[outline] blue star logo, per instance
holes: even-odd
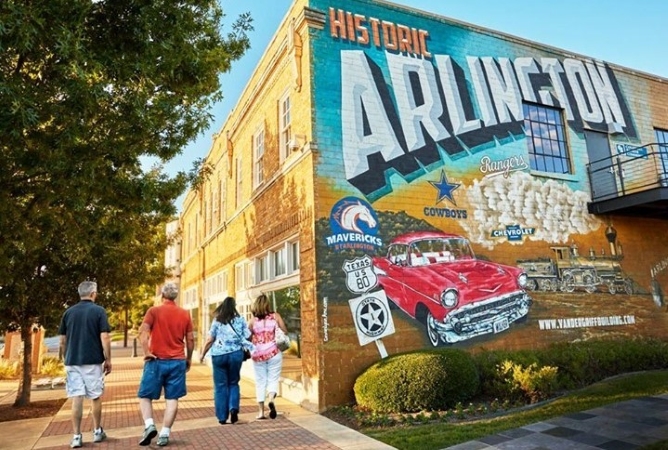
[[[429,181],[429,183],[437,189],[438,193],[437,204],[441,202],[446,198],[452,203],[456,206],[456,203],[451,193],[460,186],[460,184],[452,183],[454,184],[448,183],[446,175],[444,169],[441,172],[441,179],[437,182]]]

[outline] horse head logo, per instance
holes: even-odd
[[[344,230],[356,232],[362,234],[364,233],[359,226],[359,222],[364,222],[371,229],[377,227],[377,222],[369,208],[360,201],[359,200],[351,202],[346,202],[342,203],[334,215],[334,217],[341,227]]]

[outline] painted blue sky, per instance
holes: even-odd
[[[492,29],[580,54],[668,78],[668,28],[664,25],[668,14],[668,2],[653,0],[636,0],[632,2],[617,0],[562,0],[558,2],[529,2],[525,0],[509,0],[493,2],[489,0],[399,0],[394,3]],[[190,170],[193,160],[206,156],[212,145],[212,134],[219,131],[283,18],[292,2],[291,0],[220,0],[226,15],[226,25],[230,25],[240,13],[250,12],[253,18],[254,31],[250,35],[252,47],[242,59],[233,64],[231,72],[221,76],[224,99],[212,109],[214,119],[210,128],[165,167],[169,173]],[[181,198],[176,207],[181,208]]]

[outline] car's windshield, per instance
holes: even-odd
[[[410,252],[413,265],[423,265],[435,263],[451,262],[462,260],[473,259],[474,255],[467,240],[463,238],[450,238],[446,239],[427,239],[414,242],[411,246]]]

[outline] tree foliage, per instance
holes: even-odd
[[[155,263],[167,238],[156,231],[175,214],[174,201],[190,182],[202,177],[200,171],[166,175],[159,165],[173,158],[211,122],[210,106],[221,98],[219,76],[249,48],[250,16],[241,15],[225,35],[223,31],[224,13],[216,0],[5,0],[0,3],[0,197],[0,315],[0,329],[21,328],[28,355],[33,322],[53,327],[59,320],[65,306],[76,299],[76,285],[84,279],[97,279],[105,306],[125,303],[116,295],[162,276]],[[16,403],[29,403],[30,360],[26,358],[24,388]],[[142,163],[148,158],[159,162],[148,171]]]

